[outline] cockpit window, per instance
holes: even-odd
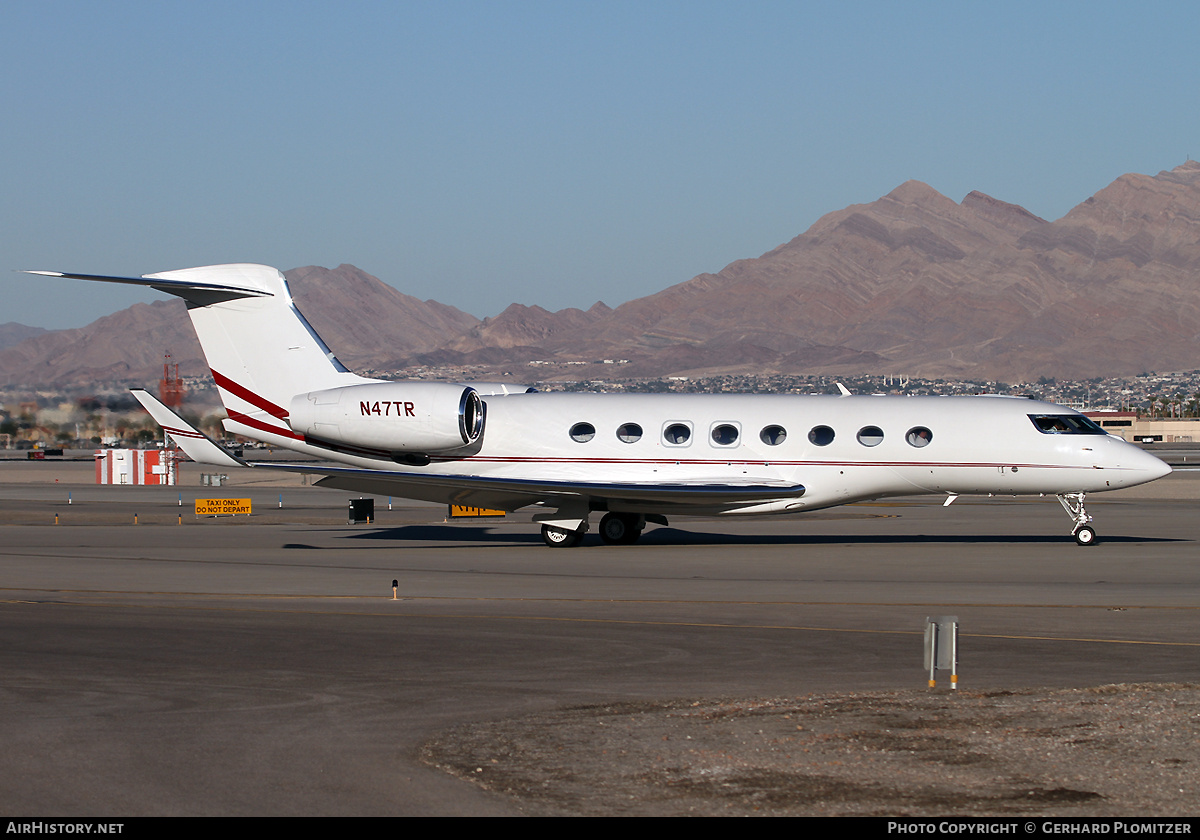
[[[1099,425],[1085,416],[1073,414],[1065,415],[1028,415],[1037,429],[1044,434],[1100,435],[1108,434]]]

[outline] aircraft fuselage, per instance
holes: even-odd
[[[472,454],[439,456],[418,471],[431,475],[460,475],[586,483],[725,484],[802,484],[806,492],[799,498],[703,506],[683,503],[608,501],[603,509],[635,512],[744,513],[799,512],[870,498],[923,494],[1053,494],[1103,491],[1145,483],[1170,471],[1158,458],[1107,434],[1043,431],[1031,417],[1080,416],[1060,406],[1021,398],[987,396],[951,397],[531,393],[485,397],[486,419],[481,446]],[[333,453],[282,438],[271,442],[301,448],[365,469],[380,468],[380,460]],[[433,500],[452,501],[457,495],[450,491],[425,494]]]

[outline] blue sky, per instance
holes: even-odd
[[[622,303],[773,248],[801,233],[826,212],[876,199],[907,179],[920,179],[957,201],[974,188],[1053,220],[1125,172],[1157,173],[1200,155],[1200,4],[1185,3],[423,2],[64,2],[0,3],[0,319],[53,328],[79,326],[155,293],[15,274],[25,268],[131,275],[220,262],[260,262],[284,268],[351,262],[409,294],[449,303],[483,318],[514,302],[557,308]]]

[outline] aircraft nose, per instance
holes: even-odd
[[[1158,457],[1144,450],[1135,449],[1136,458],[1131,459],[1130,468],[1137,477],[1131,484],[1138,484],[1156,480],[1172,473],[1172,468]]]

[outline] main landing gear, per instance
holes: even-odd
[[[1064,509],[1072,518],[1074,522],[1073,536],[1078,545],[1086,546],[1095,544],[1098,539],[1096,530],[1091,524],[1092,518],[1086,511],[1084,504],[1084,492],[1059,494],[1057,497]]]
[[[646,517],[635,514],[609,512],[601,520],[599,526],[599,533],[603,542],[612,545],[625,545],[635,543],[640,536],[646,524]]]
[[[669,525],[666,517],[660,514],[639,514],[619,512],[608,512],[602,518],[599,524],[599,534],[602,541],[609,545],[628,545],[636,542],[649,522],[665,526]],[[559,524],[543,524],[541,531],[543,540],[547,546],[555,548],[567,548],[579,545],[588,529],[587,518],[576,519],[565,516],[561,518],[556,513],[553,520]]]
[[[548,525],[543,525],[541,531],[542,537],[546,545],[553,548],[567,548],[577,546],[582,540],[587,527],[572,531]]]

